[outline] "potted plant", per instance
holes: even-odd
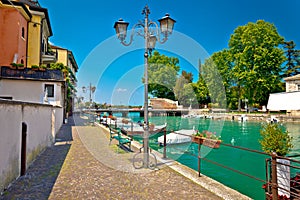
[[[11,69],[17,69],[17,63],[11,63],[10,66]]]
[[[17,64],[17,69],[24,69],[24,67],[25,69],[24,64],[20,63],[21,64]]]
[[[278,156],[285,157],[292,149],[293,148],[292,141],[293,138],[289,135],[288,131],[283,130],[283,126],[282,128],[278,123],[269,123],[264,125],[263,124],[262,130],[261,128],[260,132],[262,139],[259,141],[262,147],[262,150],[270,154],[275,152]],[[290,193],[286,191],[281,189],[282,188],[284,188],[289,191],[290,189],[290,171],[289,164],[290,164],[289,160],[277,158],[276,160],[277,164],[276,166],[277,168],[277,183],[280,188],[278,189],[278,194],[282,196],[286,196],[289,197]]]
[[[221,143],[220,136],[217,136],[215,131],[214,133],[206,130],[202,131],[203,132],[196,131],[196,133],[192,135],[192,142],[206,146],[210,147],[211,148],[219,148]]]
[[[47,68],[47,66],[45,65],[41,65],[39,68],[40,71],[45,71]]]
[[[39,70],[39,66],[37,65],[32,65],[31,68],[33,70]]]

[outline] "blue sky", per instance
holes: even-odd
[[[145,1],[141,0],[83,1],[76,0],[70,1],[39,0],[40,5],[48,9],[53,35],[50,39],[51,43],[72,50],[80,69],[78,75],[78,96],[83,95],[87,99],[88,95],[80,92],[82,86],[88,86],[90,82],[98,88],[93,97],[99,103],[128,104],[142,105],[143,99],[143,86],[141,82],[143,71],[143,39],[137,35],[131,47],[122,46],[115,35],[114,22],[121,18],[130,23],[129,29],[142,18],[141,11],[147,3],[151,11],[150,19],[156,22],[167,13],[177,21],[174,28],[175,32],[164,45],[157,45],[157,49],[166,54],[180,57],[180,64],[181,68],[194,73],[194,79],[197,75],[197,64],[199,59],[203,60],[213,53],[226,48],[231,34],[239,26],[262,19],[275,24],[280,35],[287,40],[293,40],[300,50],[300,25],[298,13],[300,6],[300,0],[253,0],[249,1],[223,0],[153,0]]]

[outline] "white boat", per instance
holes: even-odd
[[[244,121],[247,121],[248,119],[248,117],[244,114],[243,114],[237,119],[242,122]]]
[[[188,115],[183,115],[180,117],[185,118],[204,118],[205,116],[204,115],[194,114],[186,114]]]
[[[279,119],[274,116],[271,116],[271,118],[268,118],[267,121],[269,123],[278,123],[279,121]]]
[[[179,144],[191,142],[191,137],[195,132],[195,130],[193,129],[183,129],[181,130],[175,131],[170,133],[166,135],[166,143],[167,145],[172,144]],[[160,144],[164,144],[164,135],[159,137],[158,138],[158,143]]]
[[[144,134],[145,128],[144,130],[144,126],[140,126],[139,124],[135,123],[128,123],[128,125],[126,126],[120,127],[123,133],[130,136],[131,135],[140,135]],[[149,134],[155,134],[161,132],[162,132],[167,129],[166,128],[167,124],[166,123],[163,125],[159,125],[149,126]]]

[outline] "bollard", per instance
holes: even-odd
[[[166,128],[164,131],[164,144],[163,157],[165,160],[166,156]]]
[[[199,142],[198,147],[198,176],[201,177],[201,144],[200,143],[202,142]]]

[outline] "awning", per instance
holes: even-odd
[[[282,110],[300,110],[300,91],[295,91],[297,92],[287,92],[270,94],[268,102],[267,109],[275,111]]]

